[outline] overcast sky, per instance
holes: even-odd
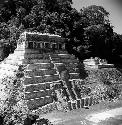
[[[79,10],[83,7],[86,7],[90,5],[99,5],[104,7],[110,14],[109,18],[111,23],[114,27],[114,31],[120,34],[122,34],[122,0],[73,0],[73,7],[77,9],[78,10]]]

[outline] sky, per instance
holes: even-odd
[[[122,34],[122,0],[72,0],[73,2],[73,7],[77,9],[79,11],[81,8],[86,7],[91,5],[95,5],[102,6],[104,7],[106,11],[110,13],[109,18],[111,23],[114,27],[113,30],[114,28],[114,32],[121,34]]]

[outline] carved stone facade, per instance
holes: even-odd
[[[25,40],[26,45],[26,49],[43,49],[58,50],[65,50],[65,40],[67,39],[60,37],[62,36],[57,35],[44,33],[42,34],[43,33],[31,32],[26,32],[26,31],[22,33],[20,37],[21,37],[21,39]]]

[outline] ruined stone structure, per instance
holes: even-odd
[[[65,48],[65,38],[60,37],[62,36],[51,34],[45,33],[41,34],[43,33],[30,32],[26,32],[26,31],[22,33],[20,37],[24,39],[25,41],[26,47],[24,48],[28,49],[26,48],[33,49],[39,49],[44,50],[44,49],[48,50],[46,49],[55,50],[64,50]]]
[[[74,55],[69,55],[65,50],[64,39],[58,36],[45,34],[38,34],[26,32],[24,32],[20,37],[17,47],[14,53],[9,55],[9,57],[2,62],[0,66],[2,72],[1,75],[2,77],[14,73],[15,69],[17,71],[20,67],[24,67],[24,74],[20,80],[22,80],[23,85],[24,89],[24,98],[23,98],[26,102],[28,109],[33,110],[47,106],[53,105],[55,101],[57,101],[61,99],[55,100],[52,94],[61,91],[63,91],[64,96],[66,97],[66,101],[68,102],[68,105],[71,110],[73,109],[80,108],[86,106],[88,106],[92,104],[92,99],[88,97],[84,98],[81,99],[81,94],[77,91],[77,87],[76,87],[74,82],[78,80],[82,82],[82,77],[81,79],[82,74],[80,74],[79,68],[80,62],[76,59]],[[46,48],[44,49],[49,48],[53,49],[54,44],[56,45],[58,50],[62,49],[61,50],[60,52],[50,52],[46,53],[42,51],[40,52],[41,49]],[[55,104],[55,108],[57,108],[56,106]]]

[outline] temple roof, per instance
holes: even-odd
[[[60,37],[62,36],[52,34],[44,33],[32,32],[34,33],[30,32],[25,32],[27,42],[28,41],[38,41],[43,42],[41,41],[52,42],[57,42],[61,43],[65,41],[65,38]]]

